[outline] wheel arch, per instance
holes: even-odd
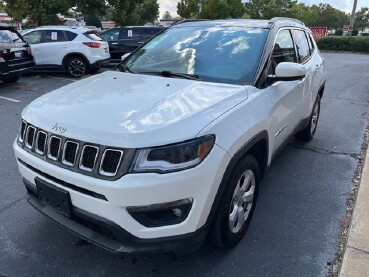
[[[63,61],[62,59],[62,64],[64,67],[66,62],[69,58],[74,57],[78,57],[83,59],[86,64],[87,64],[88,68],[90,68],[90,63],[86,56],[83,54],[79,52],[71,52],[64,56]]]
[[[265,129],[252,138],[247,142],[234,154],[229,163],[224,173],[220,184],[212,205],[206,224],[209,229],[211,226],[215,215],[218,209],[225,189],[233,169],[238,162],[244,157],[248,154],[253,155],[256,159],[258,163],[260,171],[260,179],[261,181],[266,172],[268,164],[269,146],[269,140],[268,133]]]

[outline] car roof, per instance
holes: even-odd
[[[58,30],[66,30],[74,32],[81,32],[83,33],[89,31],[93,31],[93,30],[86,28],[82,27],[78,27],[62,26],[58,25],[54,26],[50,25],[52,26],[42,26],[26,30],[28,31],[26,32],[37,30],[51,30],[49,29]]]
[[[292,18],[277,17],[270,20],[241,19],[214,20],[184,20],[177,23],[171,26],[170,28],[184,27],[186,26],[197,27],[201,26],[202,27],[216,27],[214,26],[223,27],[236,27],[259,28],[270,28],[273,26],[283,27],[285,26],[306,28],[303,22]]]

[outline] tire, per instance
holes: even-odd
[[[312,112],[310,116],[308,125],[301,131],[295,134],[296,139],[301,140],[299,141],[307,142],[311,140],[315,134],[318,122],[320,113],[320,96],[318,95],[315,102]]]
[[[21,76],[20,74],[16,74],[16,75],[7,76],[5,77],[1,77],[1,81],[3,81],[5,83],[13,83],[17,82],[20,78]]]
[[[88,73],[88,67],[86,62],[81,58],[77,56],[72,56],[66,60],[65,65],[66,70],[71,77],[76,78],[80,78],[84,75]]]
[[[254,156],[248,154],[240,160],[234,168],[230,176],[222,198],[215,216],[211,230],[211,239],[214,244],[221,247],[231,247],[237,244],[244,236],[247,230],[253,215],[256,204],[259,189],[260,173],[258,164]],[[248,198],[249,201],[242,201],[241,195]]]

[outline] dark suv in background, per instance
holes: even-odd
[[[142,26],[128,26],[124,27],[120,27],[114,28],[104,31],[101,35],[109,44],[109,49],[112,60],[120,60],[122,55],[132,52],[138,47],[144,43],[163,29],[162,27]]]
[[[4,26],[0,26],[0,80],[6,83],[12,83],[18,81],[22,73],[32,70],[35,64],[31,52],[29,45],[25,42],[20,34],[12,27]]]

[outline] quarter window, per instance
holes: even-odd
[[[293,41],[290,30],[285,29],[280,31],[277,36],[276,39],[271,58],[271,64],[270,71],[269,73],[274,75],[275,73],[275,69],[278,64],[282,62],[297,62],[297,59],[294,46]]]
[[[297,51],[299,58],[299,60],[302,64],[310,58],[310,51],[308,41],[304,31],[300,30],[293,30]]]

